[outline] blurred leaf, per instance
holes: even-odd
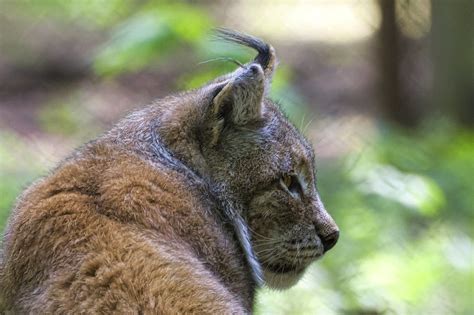
[[[385,198],[393,200],[407,207],[426,215],[432,216],[445,204],[445,198],[443,192],[434,181],[426,177],[414,174],[409,174],[403,173],[391,166],[372,164],[369,168],[362,171],[355,169],[353,173],[357,182],[359,182],[358,186],[363,192],[377,194]]]
[[[27,183],[31,181],[41,173],[47,166],[42,159],[38,159],[34,146],[26,144],[18,137],[13,134],[4,132],[0,132],[0,178],[3,178],[0,182],[0,231],[2,231],[6,223],[8,216],[16,198]]]
[[[231,72],[235,70],[235,65],[231,63],[223,63],[217,66],[211,66],[210,68],[203,71],[197,71],[190,73],[192,74],[187,74],[178,79],[177,84],[179,88],[185,90],[198,88],[198,87],[202,86],[208,82],[213,80],[220,76],[224,75]]]
[[[159,61],[177,48],[178,44],[186,43],[195,45],[201,39],[211,26],[210,19],[206,13],[194,7],[183,4],[169,4],[156,7],[147,7],[116,27],[110,40],[97,53],[94,66],[96,72],[101,75],[116,75],[123,72],[138,70],[154,62]]]
[[[289,119],[294,123],[296,127],[303,131],[308,125],[307,118],[310,112],[301,96],[292,84],[292,72],[286,65],[279,65],[272,80],[270,95],[271,99],[275,100],[281,108],[288,116]]]
[[[43,130],[49,133],[68,136],[73,135],[78,138],[89,138],[98,133],[97,125],[92,116],[85,109],[85,108],[75,103],[79,100],[71,99],[63,99],[61,98],[41,108],[38,116],[39,122]]]
[[[58,21],[63,21],[69,23],[75,23],[79,24],[83,27],[93,29],[101,29],[111,25],[128,15],[139,2],[138,1],[106,0],[92,0],[72,1],[52,0],[30,1],[23,0],[21,1],[5,1],[0,4],[3,6],[8,6],[10,14],[17,16],[23,16],[31,20],[36,19],[40,20],[51,19]]]

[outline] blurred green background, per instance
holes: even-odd
[[[0,1],[0,231],[4,228],[10,209],[21,190],[50,169],[77,146],[105,131],[128,112],[172,92],[195,87],[234,68],[233,63],[204,61],[223,56],[246,62],[254,57],[254,52],[213,41],[210,31],[214,27],[228,27],[263,37],[275,46],[281,62],[273,84],[272,97],[281,103],[294,123],[313,141],[317,156],[319,189],[325,204],[340,226],[341,237],[337,246],[321,261],[314,264],[298,285],[287,291],[259,290],[256,314],[474,314],[474,194],[472,181],[474,177],[474,43],[473,20],[474,0],[290,1],[253,0],[225,1],[60,0]]]

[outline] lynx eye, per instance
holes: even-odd
[[[290,193],[295,194],[301,194],[302,191],[301,186],[296,175],[294,174],[284,174],[281,179],[281,181],[284,186]]]

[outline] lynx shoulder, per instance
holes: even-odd
[[[254,60],[198,89],[162,99],[128,116],[107,133],[77,150],[46,177],[37,181],[22,194],[11,214],[3,239],[0,267],[0,311],[18,313],[74,313],[86,310],[91,313],[244,314],[252,312],[255,289],[264,284],[276,288],[287,288],[297,282],[309,264],[320,257],[336,243],[339,233],[336,225],[324,208],[315,187],[314,154],[310,145],[267,96],[277,62],[274,49],[256,37],[221,29],[218,34],[222,39],[251,47],[259,53]]]

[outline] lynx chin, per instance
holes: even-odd
[[[314,153],[310,144],[267,96],[277,61],[274,48],[257,38],[221,28],[217,33],[221,39],[255,49],[258,53],[255,59],[195,90],[184,92],[161,99],[131,114],[106,133],[76,150],[47,176],[38,180],[19,197],[4,234],[0,259],[0,313],[38,313],[198,314],[251,314],[256,289],[262,285],[280,289],[291,287],[300,279],[307,267],[336,244],[339,234],[338,227],[325,209],[316,189]]]

